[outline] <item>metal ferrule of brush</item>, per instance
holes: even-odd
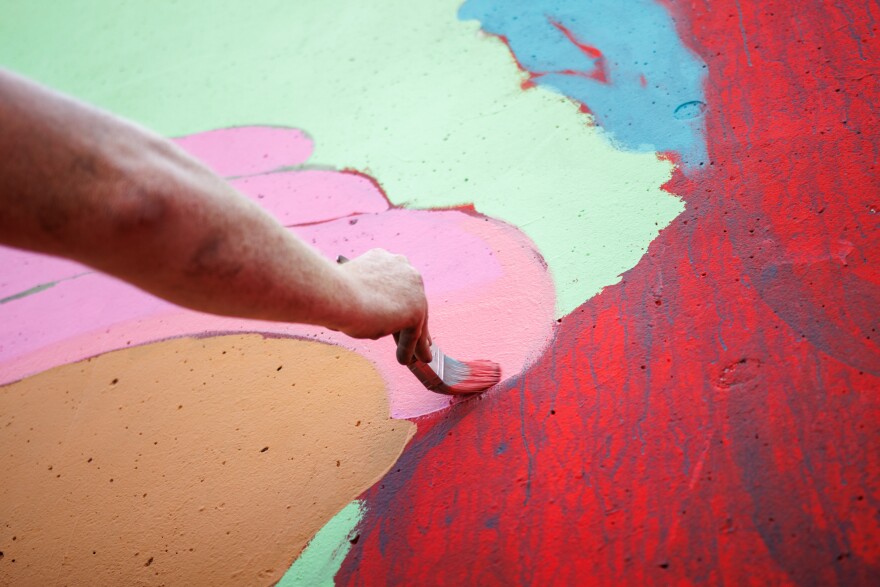
[[[433,345],[431,345],[432,361],[428,363],[417,361],[407,366],[425,386],[428,389],[434,391],[445,387],[444,379],[445,358],[442,352]]]

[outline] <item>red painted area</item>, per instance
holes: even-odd
[[[509,39],[504,35],[496,35],[497,38],[506,46],[511,57],[519,70],[529,76],[525,80],[521,82],[521,89],[524,91],[535,87],[536,85],[532,78],[534,78],[544,74],[542,73],[535,73],[524,67],[511,47]]]
[[[604,57],[601,51],[576,39],[572,32],[562,24],[548,18],[550,23],[562,33],[572,43],[589,58],[593,61],[595,69],[587,71],[568,69],[556,71],[537,71],[526,68],[520,61],[511,47],[509,39],[504,35],[495,35],[507,48],[511,57],[520,71],[526,74],[527,78],[520,83],[521,90],[527,90],[537,86],[535,80],[550,73],[586,77],[604,83],[609,83],[608,68]]]
[[[813,584],[874,585],[880,575],[880,230],[877,160],[880,7],[875,3],[802,4],[786,2],[668,2],[684,39],[709,64],[707,128],[711,164],[689,178],[678,172],[667,188],[685,198],[688,209],[654,241],[637,267],[561,321],[556,338],[537,365],[503,388],[419,421],[419,433],[394,470],[365,495],[370,512],[336,581],[347,584],[611,585],[616,584]],[[498,336],[517,326],[499,321]]]
[[[601,51],[577,38],[570,30],[561,23],[548,17],[550,24],[560,31],[563,35],[585,55],[594,62],[596,69],[590,72],[580,72],[572,70],[565,70],[558,73],[569,75],[583,75],[604,83],[609,83],[608,72],[605,59]]]

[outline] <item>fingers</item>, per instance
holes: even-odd
[[[428,322],[427,311],[426,313],[422,328],[421,335],[416,346],[415,354],[417,359],[426,363],[430,363],[433,358],[431,348],[432,342],[428,327]]]
[[[424,334],[419,339],[415,347],[415,355],[418,360],[426,363],[430,363],[432,359],[432,355],[431,346],[429,341],[429,337]]]
[[[404,365],[408,365],[413,362],[416,346],[421,336],[413,329],[405,329],[399,333],[397,352],[397,359],[400,364]]]
[[[420,336],[416,337],[413,330],[408,330],[393,334],[394,339],[397,346],[397,361],[405,366],[416,360],[426,363],[431,363],[433,357],[431,347],[432,342],[429,334],[425,328]]]

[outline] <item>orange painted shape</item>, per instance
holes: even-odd
[[[383,381],[369,362],[355,353],[327,344],[249,334],[197,339],[174,339],[111,353],[54,369],[0,388],[0,451],[6,468],[0,490],[1,550],[0,584],[139,585],[270,585],[280,578],[314,533],[343,507],[387,472],[415,430],[411,422],[390,420]]]

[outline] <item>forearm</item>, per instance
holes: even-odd
[[[0,71],[0,125],[4,135],[0,143],[0,239],[4,244],[69,257],[119,277],[175,303],[213,313],[274,320],[304,322],[342,329],[358,310],[358,293],[341,270],[298,240],[269,215],[166,140],[136,126]]]

